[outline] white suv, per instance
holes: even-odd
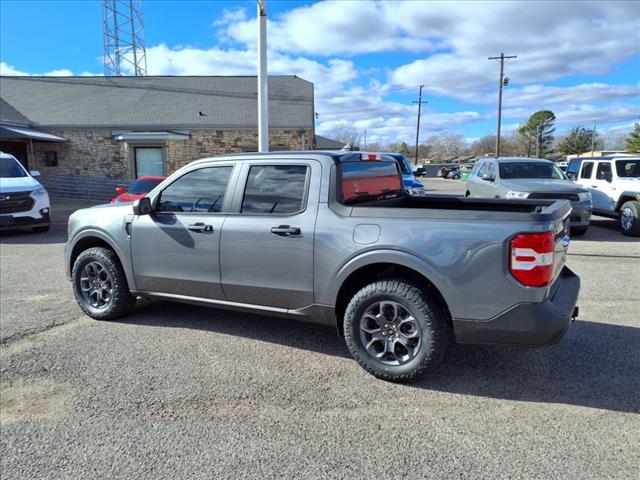
[[[593,204],[593,213],[599,215],[618,219],[620,228],[625,235],[634,236],[640,236],[640,157],[623,156],[625,157],[603,157],[571,159],[567,173],[572,180],[591,191]]]
[[[40,175],[35,171],[29,173],[14,156],[0,152],[0,228],[32,227],[35,232],[47,232],[50,227],[50,216],[51,212],[49,196],[45,188],[32,177]]]

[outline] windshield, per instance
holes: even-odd
[[[640,178],[640,159],[636,159],[634,160],[618,160],[615,162],[616,166],[616,170],[618,177],[625,178]]]
[[[19,165],[18,161],[10,157],[0,157],[0,178],[15,178],[26,177],[28,176],[24,169]]]
[[[128,190],[128,193],[135,194],[145,194],[149,192],[158,185],[163,180],[158,179],[156,180],[137,180],[131,183]]]
[[[539,162],[510,162],[499,164],[500,179],[558,179],[563,180],[566,178],[560,169],[555,164]]]

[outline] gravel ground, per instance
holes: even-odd
[[[2,479],[79,478],[379,478],[636,478],[640,467],[640,317],[640,242],[624,238],[615,229],[615,222],[602,219],[570,248],[569,264],[583,279],[580,317],[559,345],[536,349],[452,346],[439,369],[411,386],[386,383],[369,376],[351,358],[333,329],[284,320],[161,302],[142,302],[132,316],[120,322],[96,322],[85,317],[76,305],[62,270],[64,222],[57,222],[48,234],[0,236],[0,475]],[[429,179],[427,188],[454,189],[462,182]]]

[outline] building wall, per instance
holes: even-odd
[[[99,201],[108,199],[115,185],[128,183],[134,177],[133,146],[163,146],[165,163],[165,174],[169,175],[182,166],[200,158],[238,152],[256,151],[258,144],[258,130],[190,130],[190,139],[161,142],[147,142],[141,143],[118,141],[113,138],[112,129],[103,129],[40,129],[51,134],[65,138],[67,142],[55,143],[33,142],[34,157],[31,161],[30,169],[40,171],[43,182],[50,191],[53,197],[68,198],[80,198]],[[297,150],[302,148],[302,129],[270,129],[270,150]],[[54,151],[57,155],[57,166],[46,166],[46,152]],[[305,150],[311,148],[313,128],[304,129]],[[98,187],[103,179],[104,188]]]

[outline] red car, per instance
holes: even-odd
[[[130,184],[128,190],[123,186],[118,186],[115,190],[119,195],[112,200],[111,203],[132,202],[138,199],[142,198],[166,178],[167,177],[142,177],[135,180]]]

